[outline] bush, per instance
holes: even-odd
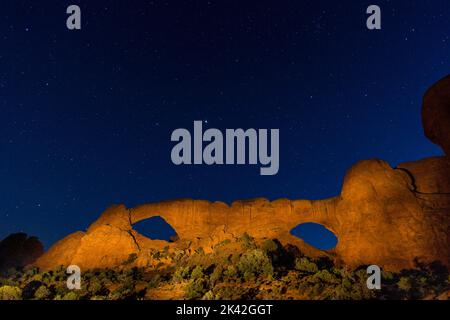
[[[78,294],[73,291],[69,292],[62,297],[61,300],[78,300],[79,297]]]
[[[382,271],[381,276],[382,274],[382,279],[388,282],[394,279],[394,276],[392,272],[384,271]]]
[[[265,240],[262,245],[262,249],[272,261],[272,265],[277,269],[283,269],[285,270],[293,267],[294,263],[295,256],[292,251],[292,249],[289,253],[277,239],[271,240]]]
[[[301,257],[303,258],[297,258],[295,262],[295,268],[299,271],[310,273],[315,273],[319,271],[319,270],[318,266],[307,258],[305,257]]]
[[[222,278],[223,272],[223,267],[219,265],[220,266],[216,266],[213,272],[210,276],[210,281],[213,286],[216,282],[219,282]]]
[[[22,292],[20,288],[13,286],[9,286],[8,285],[0,287],[0,300],[21,300],[22,294]]]
[[[331,273],[329,271],[325,270],[320,270],[322,271],[318,271],[314,276],[314,278],[318,279],[321,281],[329,284],[336,283],[338,282],[337,278]]]
[[[134,263],[137,258],[138,257],[136,253],[130,253],[126,261],[124,261],[123,265],[128,265]]]
[[[148,282],[147,287],[151,289],[152,288],[157,288],[160,284],[162,280],[163,280],[159,274],[156,274],[148,280]]]
[[[50,298],[51,294],[50,290],[44,285],[42,285],[36,290],[35,294],[35,298],[38,300],[45,300]]]
[[[278,250],[278,246],[276,242],[272,240],[268,239],[267,241],[266,239],[262,245],[262,250],[267,253],[276,252]]]
[[[136,297],[135,288],[135,284],[131,281],[126,281],[125,283],[112,292],[110,293],[109,297],[113,300],[128,300],[132,299]]]
[[[401,277],[397,284],[397,285],[399,288],[400,289],[407,292],[412,289],[412,284],[410,279],[406,277]]]
[[[235,277],[237,275],[237,271],[235,266],[231,265],[229,266],[224,270],[223,275],[226,277]]]
[[[217,288],[214,289],[215,293],[215,299],[218,300],[248,300],[255,299],[256,294],[257,293],[248,288],[245,288],[241,286],[232,286],[226,285],[228,286],[221,286]]]
[[[271,262],[269,258],[262,250],[257,249],[252,251],[241,256],[240,260],[237,267],[240,272],[244,277],[245,280],[249,280],[262,275],[269,276],[273,276],[273,267]]]
[[[173,275],[173,280],[176,282],[180,282],[189,278],[190,276],[190,267],[188,266],[184,267],[181,267],[177,269]]]
[[[186,285],[185,293],[185,297],[188,299],[197,299],[203,297],[208,290],[207,283],[204,279],[198,279],[194,280],[191,280],[187,286]]]
[[[207,292],[206,293],[203,297],[202,300],[215,300],[215,296],[213,292],[211,290]]]
[[[22,295],[24,300],[32,299],[35,298],[35,293],[39,287],[40,287],[44,284],[40,281],[34,280],[25,285],[24,289],[23,287],[23,291]]]
[[[103,292],[103,286],[101,282],[97,279],[96,278],[92,278],[89,283],[88,289],[89,290],[87,291],[93,295],[97,295]]]
[[[241,247],[244,249],[252,249],[256,248],[256,245],[254,241],[254,238],[249,235],[249,234],[245,232],[245,233],[237,240],[241,242]]]
[[[196,266],[193,270],[191,274],[191,279],[195,280],[196,279],[203,278],[204,274],[203,269],[201,266]]]

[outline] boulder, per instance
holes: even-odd
[[[4,271],[11,268],[23,267],[32,263],[44,253],[44,248],[41,242],[34,236],[29,237],[24,233],[16,233],[10,235],[1,241],[0,242],[0,271]]]
[[[426,93],[423,100],[422,115],[422,119],[425,135],[434,143],[442,147],[447,156],[450,156],[450,74],[433,85]]]

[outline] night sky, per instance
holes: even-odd
[[[19,230],[38,236],[46,246],[76,230],[83,230],[112,203],[123,203],[129,207],[145,203],[177,198],[190,198],[226,201],[258,197],[304,199],[321,199],[339,194],[345,173],[356,161],[380,157],[393,165],[443,153],[424,137],[420,117],[421,99],[427,87],[450,72],[450,0],[342,1],[297,0],[291,1],[78,1],[39,1],[1,0],[0,10],[0,238]],[[203,120],[205,128],[280,128],[280,172],[274,176],[259,176],[259,166],[174,166],[169,155],[174,144],[170,139],[171,132],[179,127],[192,130],[193,120]],[[382,31],[369,31],[366,27],[366,8],[375,2],[382,9]],[[82,12],[82,31],[69,31],[66,27],[66,7],[71,4],[80,5]]]

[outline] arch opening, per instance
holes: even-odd
[[[161,217],[159,216],[156,216],[143,220],[133,224],[133,228],[142,235],[153,240],[164,240],[169,242],[173,242],[177,240],[178,236],[174,228]]]
[[[314,223],[301,223],[291,230],[291,234],[302,240],[309,245],[314,247],[320,250],[330,250],[336,247],[338,240],[337,236],[333,232],[329,230],[324,226],[320,224]]]

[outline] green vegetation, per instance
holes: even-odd
[[[237,266],[241,276],[247,281],[254,279],[260,276],[273,276],[273,268],[272,263],[269,258],[265,252],[259,249],[256,249],[249,252],[245,253],[241,256]]]
[[[198,299],[203,297],[204,295],[208,290],[208,284],[207,280],[203,279],[197,279],[195,280],[191,280],[188,284],[185,290],[186,290],[186,294],[185,295],[187,299]]]
[[[135,253],[131,253],[128,257],[126,261],[124,261],[123,265],[129,265],[133,263],[137,258],[137,254]]]
[[[49,289],[44,285],[42,285],[36,290],[35,294],[35,298],[38,300],[45,300],[50,298],[51,297],[51,293]]]
[[[305,257],[300,257],[302,258],[297,258],[295,261],[295,269],[302,272],[311,273],[317,273],[319,270],[316,264]]]
[[[43,272],[35,268],[30,268],[23,270],[9,270],[0,277],[0,300],[111,300],[173,298],[178,299],[202,299],[206,300],[223,299],[229,300],[244,299],[348,299],[356,300],[365,299],[427,299],[446,298],[450,289],[450,278],[448,270],[439,263],[425,265],[418,262],[416,268],[396,273],[382,271],[382,290],[368,290],[366,284],[367,276],[365,266],[354,270],[335,264],[332,257],[312,258],[305,256],[296,247],[288,245],[284,246],[276,239],[271,240],[257,241],[246,233],[237,239],[222,241],[207,253],[201,247],[196,250],[172,250],[168,247],[148,253],[157,262],[153,265],[142,268],[132,267],[138,255],[132,255],[119,267],[112,269],[93,269],[82,274],[82,290],[68,290],[66,284],[67,276],[63,267]]]
[[[5,286],[0,287],[0,300],[21,300],[22,292],[22,291],[20,288],[12,286],[5,285]]]

